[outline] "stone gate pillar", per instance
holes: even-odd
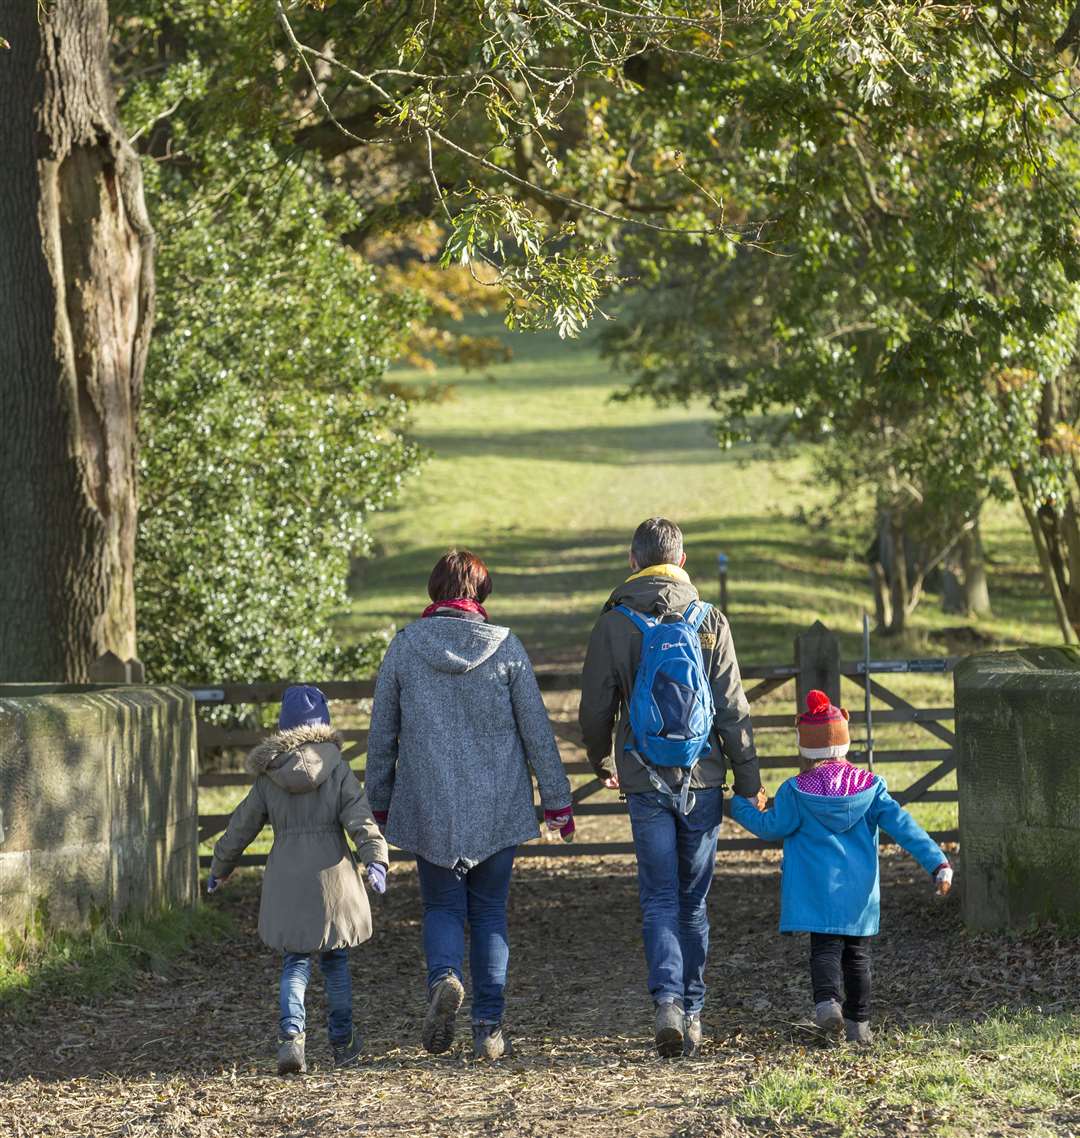
[[[192,696],[181,688],[140,686],[0,685],[0,933],[18,933],[39,920],[54,928],[80,929],[102,920],[151,913],[167,905],[193,905],[197,899],[198,877],[196,721]]]
[[[1032,648],[1015,652],[981,655],[962,661],[955,671],[959,805],[964,920],[970,929],[997,929],[1048,920],[1080,926],[1080,650]]]

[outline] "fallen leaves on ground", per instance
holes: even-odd
[[[459,1025],[459,1041],[449,1056],[429,1057],[418,1046],[424,996],[419,901],[415,871],[397,864],[386,899],[375,903],[376,937],[351,953],[356,1018],[367,1043],[363,1065],[340,1073],[330,1067],[320,980],[309,990],[309,1076],[282,1080],[273,1074],[279,959],[255,937],[259,875],[248,874],[213,899],[234,913],[237,933],[171,963],[166,975],[145,974],[136,986],[91,1003],[52,1002],[17,1022],[0,1014],[0,1134],[5,1138],[85,1135],[265,1138],[270,1135],[533,1136],[712,1138],[762,1133],[837,1134],[843,1127],[797,1117],[752,1118],[735,1112],[735,1104],[769,1072],[809,1056],[819,1077],[849,1078],[851,1066],[823,1048],[811,1027],[806,938],[778,936],[777,853],[726,854],[720,861],[710,899],[712,939],[706,1044],[697,1060],[661,1061],[653,1053],[634,864],[628,857],[520,860],[511,895],[511,966],[507,1016],[516,1054],[497,1065],[474,1064],[466,1047],[467,1019]],[[956,899],[934,901],[925,874],[898,853],[883,856],[883,931],[874,946],[875,1023],[880,1039],[911,1025],[964,1025],[1001,1008],[1075,1011],[1080,995],[1078,942],[1047,931],[1013,937],[970,936],[961,927]],[[932,1108],[897,1108],[881,1100],[875,1132],[899,1135],[933,1130]],[[876,1050],[860,1066],[871,1103],[880,1073]],[[1064,1134],[1077,1101],[1063,1098],[1057,1120]],[[1025,1123],[1022,1111],[1000,1131]]]

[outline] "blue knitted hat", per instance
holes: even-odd
[[[330,715],[326,697],[317,687],[309,685],[298,685],[287,688],[283,696],[278,723],[279,730],[286,730],[301,726],[320,724],[330,725]]]

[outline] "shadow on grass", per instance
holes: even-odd
[[[794,638],[818,618],[840,635],[842,655],[850,659],[862,654],[861,613],[872,606],[866,567],[828,531],[814,530],[789,518],[742,514],[711,522],[692,522],[684,528],[688,568],[704,599],[717,602],[716,554],[722,551],[729,557],[730,618],[741,661],[757,664],[790,662]],[[609,528],[555,540],[546,531],[498,531],[472,545],[491,567],[495,588],[489,607],[493,620],[511,625],[537,663],[579,663],[593,624],[612,588],[625,579],[629,533]],[[353,595],[365,594],[369,611],[372,597],[384,599],[380,612],[383,627],[400,626],[416,618],[426,604],[426,580],[445,547],[429,543],[355,565],[351,586]],[[1038,573],[1001,572],[991,578],[995,613],[1006,631],[997,631],[991,622],[971,626],[985,629],[999,646],[1024,643],[1024,620],[1033,605],[1045,605]],[[874,635],[873,652],[882,657],[946,654],[955,644],[930,639],[937,626],[968,626],[963,618],[939,613],[935,596],[927,595],[908,634],[899,638]],[[354,620],[344,617],[343,628],[355,627]],[[360,621],[371,628],[370,615]]]
[[[569,411],[566,425],[538,430],[511,429],[481,433],[472,431],[418,432],[417,440],[443,460],[477,457],[535,461],[582,462],[592,465],[633,466],[641,464],[659,464],[669,466],[736,461],[747,458],[750,448],[723,453],[716,445],[712,420],[704,418],[674,424],[591,426],[574,425],[577,415]]]
[[[685,527],[687,566],[705,599],[716,601],[716,554],[722,549],[731,559],[730,587],[736,600],[732,617],[740,654],[758,664],[764,652],[790,651],[793,637],[813,622],[804,615],[831,592],[836,603],[843,603],[846,597],[836,564],[841,554],[827,537],[807,534],[797,523],[780,519],[763,523],[760,517],[745,515],[724,520],[721,543],[708,523],[695,523]],[[582,658],[591,627],[612,589],[629,575],[626,559],[631,534],[611,529],[553,540],[545,532],[498,533],[486,544],[472,547],[487,561],[496,587],[488,606],[493,620],[511,625],[537,660]],[[381,613],[386,625],[399,626],[416,618],[427,603],[426,584],[431,568],[446,549],[435,544],[413,547],[370,563],[357,561],[351,584],[353,595],[365,593],[386,598]],[[795,591],[791,597],[769,590],[773,582]],[[752,587],[740,584],[744,578],[755,582]]]
[[[37,930],[26,938],[9,938],[0,945],[0,1014],[16,1017],[29,1014],[52,999],[97,999],[148,975],[167,976],[172,961],[199,946],[219,940],[233,930],[230,918],[222,912],[200,904],[193,909],[172,908],[150,918],[128,921],[116,926],[106,924],[82,934]]]

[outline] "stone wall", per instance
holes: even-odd
[[[0,685],[0,932],[20,932],[40,913],[51,927],[80,929],[100,919],[151,912],[166,904],[192,904],[197,897],[197,760],[194,703],[184,689],[168,687],[79,688],[54,685]]]
[[[997,929],[1047,920],[1080,926],[1080,653],[1075,649],[1033,649],[974,657],[961,663],[955,674],[957,710],[959,806],[965,923],[972,929]]]

